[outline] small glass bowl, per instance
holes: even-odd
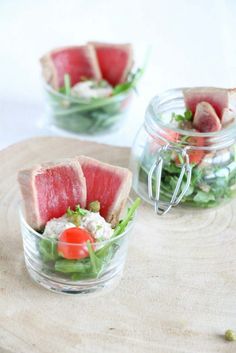
[[[49,124],[55,127],[74,133],[93,135],[109,131],[118,126],[125,117],[132,95],[132,90],[112,96],[101,99],[94,99],[88,101],[71,96],[66,95],[56,91],[49,85],[45,84],[44,87],[46,95],[47,113]]]
[[[134,219],[130,221],[125,231],[118,236],[111,239],[91,244],[79,244],[63,243],[52,237],[46,238],[32,228],[26,221],[21,207],[20,212],[20,220],[21,232],[23,240],[24,254],[26,267],[32,279],[44,287],[53,291],[61,293],[74,294],[84,294],[97,292],[101,290],[108,289],[116,285],[121,277],[126,258],[128,241],[134,223]],[[58,245],[61,247],[65,246],[66,248],[73,247],[73,252],[84,253],[85,251],[90,253],[88,257],[80,260],[67,260],[60,256],[57,251]],[[127,208],[131,203],[129,202]]]

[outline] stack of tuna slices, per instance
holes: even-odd
[[[133,52],[131,44],[112,44],[96,42],[90,42],[85,45],[60,48],[51,51],[43,56],[40,61],[42,66],[43,74],[45,80],[49,84],[56,90],[64,86],[64,75],[69,74],[72,86],[85,79],[93,79],[97,81],[105,80],[113,86],[125,82],[130,71],[133,65]]]
[[[88,206],[90,202],[97,200],[101,203],[100,213],[106,220],[114,225],[119,221],[119,216],[126,203],[131,188],[132,178],[131,172],[127,169],[110,165],[85,156],[80,156],[76,158],[69,159],[56,163],[48,163],[36,166],[30,169],[21,170],[18,175],[18,180],[23,198],[26,220],[31,227],[36,230],[43,230],[44,226],[50,219],[60,217],[65,213],[69,206],[73,210],[77,204],[84,208]]]
[[[193,88],[185,89],[183,93],[186,107],[189,110],[193,113],[193,127],[201,132],[215,132],[228,125],[235,119],[236,103],[236,89],[229,89],[209,87],[201,87],[199,88]]]

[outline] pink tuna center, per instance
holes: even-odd
[[[210,93],[193,93],[187,97],[187,101],[186,101],[188,109],[190,109],[194,115],[196,109],[196,105],[201,102],[206,102],[212,105],[212,106],[215,110],[218,117],[221,118],[222,114],[224,108],[228,106],[228,98],[227,94],[228,93],[223,90],[218,92],[211,95]]]
[[[84,165],[82,168],[86,179],[87,185],[87,207],[90,202],[98,200],[101,205],[100,214],[105,218],[107,217],[110,208],[114,202],[119,191],[122,181],[121,176],[115,172],[107,170],[107,169],[96,166]]]
[[[198,125],[201,132],[210,132],[219,131],[217,122],[210,116],[206,115],[202,117],[200,122],[199,125]]]
[[[48,220],[62,216],[66,211],[68,207],[74,208],[78,204],[80,203],[82,197],[81,186],[79,180],[78,174],[73,168],[69,167],[62,166],[48,169],[37,175],[35,181],[37,193],[40,216],[43,222],[47,222]]]
[[[92,66],[91,61],[89,58],[86,50],[81,48],[69,48],[52,54],[52,58],[55,65],[57,71],[59,87],[64,87],[64,75],[69,73],[71,80],[71,86],[72,86],[79,82],[83,77],[88,78],[94,78],[94,70]]]
[[[108,81],[111,85],[115,86],[116,84],[120,83],[122,79],[127,66],[128,60],[128,56],[127,52],[121,49],[108,48],[104,47],[104,48],[96,48],[99,64],[101,69],[102,75],[103,78]]]

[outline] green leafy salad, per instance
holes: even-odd
[[[90,203],[88,210],[82,208],[78,205],[75,210],[68,209],[65,215],[60,218],[49,221],[46,226],[39,243],[39,252],[46,269],[57,274],[61,274],[61,276],[75,281],[96,278],[104,272],[116,255],[119,256],[119,249],[121,244],[126,238],[125,232],[137,209],[140,204],[140,200],[138,197],[127,211],[126,216],[113,227],[110,223],[106,222],[100,214],[100,203],[97,201]]]
[[[93,134],[108,129],[121,119],[129,104],[130,97],[143,73],[144,69],[137,69],[136,72],[129,74],[126,81],[113,87],[104,80],[97,81],[89,80],[85,78],[73,87],[71,87],[70,81],[70,76],[67,74],[64,75],[64,86],[61,87],[58,92],[49,87],[46,88],[49,110],[52,122],[58,127],[64,129],[77,133],[86,133]]]

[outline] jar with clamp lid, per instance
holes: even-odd
[[[134,176],[133,186],[135,191],[146,201],[153,205],[157,214],[161,215],[167,213],[173,207],[178,205],[190,208],[201,209],[214,208],[232,199],[236,194],[236,129],[235,118],[232,123],[218,131],[203,133],[188,127],[188,123],[182,128],[173,121],[173,115],[183,116],[186,109],[182,88],[167,91],[151,100],[145,115],[145,120],[136,137],[132,148],[131,159],[131,166]]]

